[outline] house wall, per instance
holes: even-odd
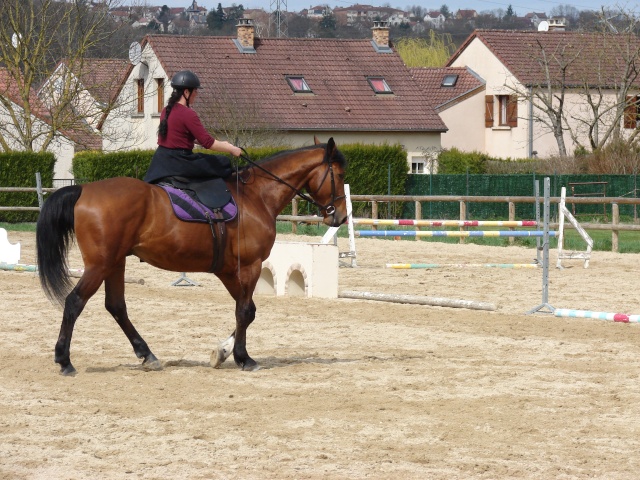
[[[485,152],[485,148],[486,136],[484,126],[484,111],[485,93],[483,89],[482,91],[455,104],[439,112],[440,116],[449,129],[446,133],[442,134],[442,148],[449,149],[454,147],[462,151],[470,152],[475,151]]]
[[[55,154],[56,162],[54,168],[54,179],[73,179],[73,175],[70,171],[75,150],[74,145],[71,141],[61,136],[57,136],[48,146],[47,151]],[[2,133],[10,149],[17,151],[24,151],[23,145],[16,140],[18,133],[13,121],[5,107],[0,104],[0,124],[3,124]],[[42,121],[33,117],[33,124],[34,132],[43,131],[47,131],[51,128]],[[41,151],[43,147],[43,138],[37,138],[32,147],[34,151]],[[21,107],[13,103],[12,107],[16,113],[21,111]],[[3,147],[0,147],[1,152]]]

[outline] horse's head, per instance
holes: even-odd
[[[322,213],[324,218],[323,223],[329,226],[338,226],[345,222],[347,218],[346,200],[344,189],[344,178],[346,166],[346,160],[335,144],[333,138],[330,138],[326,145],[324,155],[324,159],[320,167],[315,169],[308,182],[306,188],[315,202],[321,206]],[[319,141],[315,137],[315,143],[319,145]]]

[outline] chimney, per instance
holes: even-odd
[[[252,19],[248,18],[239,18],[237,26],[237,39],[240,45],[245,49],[254,49],[254,33],[255,31]]]
[[[389,31],[388,22],[384,21],[374,21],[372,29],[373,33],[373,41],[376,46],[384,48],[389,48]]]

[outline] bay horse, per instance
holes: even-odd
[[[45,294],[64,308],[61,328],[55,348],[55,359],[62,375],[74,375],[76,371],[70,360],[70,344],[75,323],[86,304],[104,282],[106,310],[112,315],[129,340],[137,357],[143,359],[142,366],[147,369],[162,369],[161,364],[132,324],[127,313],[124,291],[126,257],[132,255],[155,267],[176,272],[210,272],[214,255],[214,242],[209,224],[180,221],[175,215],[168,196],[162,188],[133,178],[119,177],[81,185],[68,186],[55,191],[44,203],[37,222],[36,238],[39,279]],[[239,214],[227,224],[227,240],[222,267],[215,273],[235,300],[235,331],[212,354],[211,365],[217,367],[233,353],[235,363],[243,370],[254,370],[259,367],[246,350],[246,330],[255,319],[256,307],[252,298],[261,271],[262,263],[269,255],[276,238],[276,216],[299,194],[322,211],[323,223],[329,226],[340,226],[347,218],[344,188],[345,159],[332,138],[325,144],[320,144],[316,137],[314,145],[284,152],[257,163],[252,162],[224,180],[236,202]],[[67,254],[75,236],[84,264],[84,272],[75,287],[71,282],[67,266]]]

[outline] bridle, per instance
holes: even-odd
[[[325,205],[323,205],[316,201],[309,195],[303,192],[276,175],[263,167],[263,166],[250,159],[248,154],[244,148],[240,147],[243,153],[240,157],[241,158],[251,165],[261,170],[276,180],[294,191],[296,195],[315,206],[328,215],[333,215],[336,210],[335,203],[339,200],[345,198],[345,195],[339,196],[336,195],[336,190],[334,173],[333,168],[333,163],[330,158],[327,158],[326,151],[324,161],[329,165],[318,188],[315,193],[319,192],[327,178],[327,176],[330,176],[331,186],[331,199],[329,203]]]

